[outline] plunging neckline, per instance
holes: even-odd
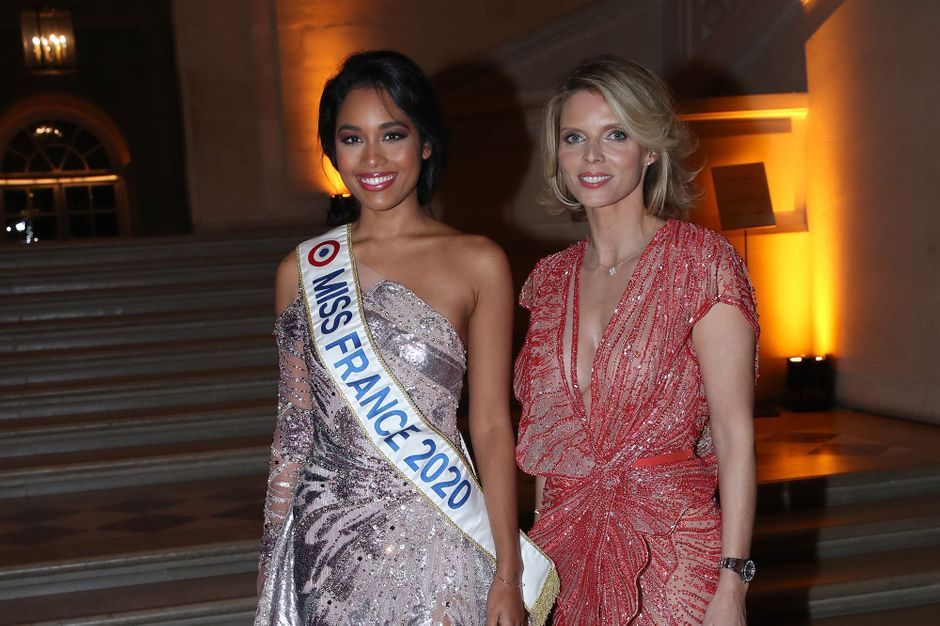
[[[566,370],[564,362],[564,336],[570,320],[571,326],[571,350],[567,373],[568,382],[566,386],[570,400],[582,421],[586,423],[590,416],[585,404],[578,377],[577,362],[580,327],[580,302],[581,272],[587,243],[586,239],[580,242],[578,253],[574,261],[573,276],[566,285],[566,302],[563,322],[560,326],[561,336],[559,355],[562,372]],[[670,219],[659,227],[644,248],[633,269],[624,290],[604,328],[591,359],[588,393],[591,394],[591,415],[595,406],[593,395],[596,388],[595,372],[598,356],[606,344],[613,325],[628,302],[641,268],[650,252],[675,220]]]

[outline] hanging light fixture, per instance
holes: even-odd
[[[26,68],[34,71],[45,72],[57,72],[74,68],[76,63],[75,49],[76,49],[70,11],[58,9],[21,10],[20,17],[23,51]]]

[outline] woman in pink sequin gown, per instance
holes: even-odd
[[[299,285],[297,253],[288,254],[278,268],[276,294],[280,379],[259,572],[257,626],[373,626],[377,625],[516,626],[526,623],[521,586],[522,564],[517,523],[512,429],[508,406],[513,287],[505,254],[491,240],[461,232],[433,218],[427,208],[445,162],[446,130],[429,80],[414,62],[397,52],[377,50],[352,54],[324,87],[319,109],[318,134],[324,151],[359,205],[358,219],[349,227],[363,316],[381,360],[439,435],[459,447],[456,411],[466,372],[470,431],[492,533],[496,560],[445,516],[379,450],[345,400],[312,343],[308,304]]]
[[[756,490],[752,411],[758,328],[754,297],[744,264],[729,243],[714,232],[681,220],[692,199],[683,162],[689,141],[673,110],[669,92],[661,80],[640,65],[605,56],[580,66],[567,78],[545,111],[545,175],[556,198],[572,210],[585,211],[591,236],[539,262],[524,285],[520,301],[530,312],[530,327],[515,368],[515,391],[523,406],[517,450],[519,467],[537,477],[537,519],[530,535],[557,564],[562,591],[555,612],[555,625],[744,624],[745,584],[738,573],[717,567],[720,557],[748,558]],[[720,483],[722,508],[714,498]]]

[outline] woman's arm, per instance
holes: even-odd
[[[469,269],[475,286],[475,302],[468,323],[468,379],[470,432],[496,549],[497,567],[488,602],[488,624],[521,624],[524,615],[520,587],[522,568],[518,526],[514,448],[514,438],[509,411],[511,340],[514,299],[511,276],[505,253],[491,241],[479,240],[472,255],[474,268]]]
[[[272,445],[264,513],[264,527],[261,545],[258,582],[259,595],[263,587],[271,554],[292,505],[300,468],[309,447],[311,399],[309,376],[304,358],[304,347],[302,342],[283,335],[283,330],[278,330],[277,339],[279,368],[278,401],[278,412]],[[296,256],[292,253],[280,263],[277,274],[275,296],[275,308],[278,316],[296,299],[298,289],[298,278]]]
[[[736,308],[719,302],[695,325],[692,336],[702,375],[707,403],[710,411],[712,435],[718,459],[722,525],[722,557],[749,558],[756,499],[756,468],[753,429],[753,405],[755,338],[753,327]],[[748,587],[734,571],[721,569],[718,588],[705,614],[705,625],[745,625],[744,599]]]

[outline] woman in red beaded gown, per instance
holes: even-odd
[[[547,107],[543,140],[546,179],[556,198],[572,210],[585,212],[591,236],[539,262],[526,281],[519,301],[530,311],[530,326],[515,368],[515,391],[523,406],[517,450],[518,465],[536,478],[536,521],[530,535],[556,563],[562,581],[554,625],[697,624],[744,625],[745,575],[717,565],[722,558],[748,559],[756,492],[752,410],[758,328],[753,292],[742,260],[722,236],[680,219],[691,203],[690,174],[682,163],[690,145],[663,81],[639,65],[612,57],[601,57],[581,65],[569,75]],[[719,510],[714,493],[720,484],[722,506]]]

